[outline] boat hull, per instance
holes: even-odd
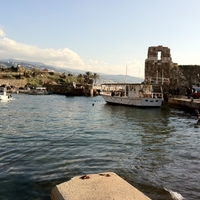
[[[102,96],[107,103],[114,104],[123,105],[139,107],[160,107],[162,104],[162,99],[160,98],[131,98],[127,97],[113,96],[102,94],[101,96]]]
[[[0,101],[8,101],[12,99],[14,99],[10,96],[6,95],[0,95]]]
[[[52,93],[50,92],[48,92],[46,88],[47,87],[43,87],[39,86],[34,89],[31,89],[29,92],[30,95],[48,95]]]
[[[7,95],[6,90],[6,88],[3,88],[2,90],[3,92],[0,96],[0,101],[7,101],[12,99],[12,96],[11,95]]]
[[[32,91],[28,93],[31,95],[49,95],[49,93],[47,92],[39,92],[35,91],[37,92]]]
[[[8,96],[4,95],[0,95],[0,101],[8,101],[8,99],[9,101]]]

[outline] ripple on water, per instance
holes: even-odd
[[[74,176],[90,173],[99,173],[103,171],[113,171],[153,199],[170,199],[170,194],[163,188],[166,188],[179,193],[187,199],[193,200],[200,198],[199,191],[200,191],[199,184],[200,177],[199,172],[200,149],[199,144],[199,128],[194,120],[184,113],[165,107],[158,109],[142,109],[118,106],[112,106],[105,104],[101,97],[87,98],[82,97],[68,98],[64,96],[55,95],[39,96],[20,95],[16,95],[16,100],[4,105],[0,104],[1,108],[0,113],[2,117],[0,123],[1,136],[0,145],[0,165],[2,172],[0,175],[0,199],[12,199],[17,196],[20,199],[30,199],[32,198],[49,199],[49,193],[54,185],[70,179]],[[25,191],[23,194],[18,191]]]

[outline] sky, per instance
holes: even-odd
[[[161,45],[170,48],[171,52],[172,61],[181,65],[200,65],[200,0],[113,0],[17,0],[0,0],[0,59],[15,59],[39,62],[49,65],[70,69],[78,69],[95,73],[116,74],[125,74],[138,77],[144,77],[145,60],[147,56],[148,47]]]

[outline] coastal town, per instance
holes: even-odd
[[[93,96],[100,95],[102,88],[102,84],[97,84],[101,78],[99,74],[90,72],[86,72],[83,74],[77,74],[62,72],[57,72],[51,69],[34,67],[16,63],[5,62],[1,61],[0,66],[0,84],[1,88],[5,87],[8,93],[46,94],[60,94],[68,96]],[[148,48],[147,55],[145,62],[145,70],[144,79],[142,83],[156,85],[162,87],[163,98],[163,102],[168,102],[171,104],[184,108],[194,109],[200,111],[199,103],[196,99],[200,98],[200,76],[199,78],[200,70],[200,66],[196,65],[180,65],[172,61],[172,57],[170,52],[170,48],[161,46],[152,46]]]
[[[159,107],[166,104],[191,111],[197,116],[198,122],[200,119],[200,103],[199,99],[200,89],[199,85],[200,81],[199,75],[200,73],[200,66],[180,66],[172,61],[169,47],[158,46],[152,46],[148,48],[147,58],[145,61],[145,73],[144,80],[140,83],[119,83],[113,82],[103,83],[100,85],[96,84],[101,77],[96,73],[87,72],[84,74],[73,75],[72,73],[57,72],[46,69],[32,68],[12,63],[10,67],[6,67],[5,63],[1,63],[0,70],[0,86],[2,94],[0,100],[11,100],[13,93],[32,95],[47,95],[56,94],[75,97],[78,96],[88,97],[101,95],[107,103],[132,106],[141,107]],[[115,198],[121,200],[125,194],[127,198],[141,199],[146,200],[150,198],[145,195],[113,172],[105,172],[97,174],[88,174],[81,176],[77,176],[68,181],[52,187],[51,196],[51,200],[66,199],[66,194],[70,199],[80,199],[83,194],[87,199],[97,199],[100,195],[102,199],[111,198],[115,192]],[[80,189],[75,198],[75,194],[78,187]],[[95,187],[98,187],[98,193],[95,188]]]

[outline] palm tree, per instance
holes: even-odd
[[[77,79],[79,83],[83,83],[84,81],[84,75],[83,74],[79,74],[77,77]]]
[[[100,76],[96,73],[93,74],[93,78],[95,81],[95,85],[98,78],[99,79]]]
[[[88,72],[85,73],[84,78],[84,82],[88,84],[92,75],[92,73],[88,71]]]

